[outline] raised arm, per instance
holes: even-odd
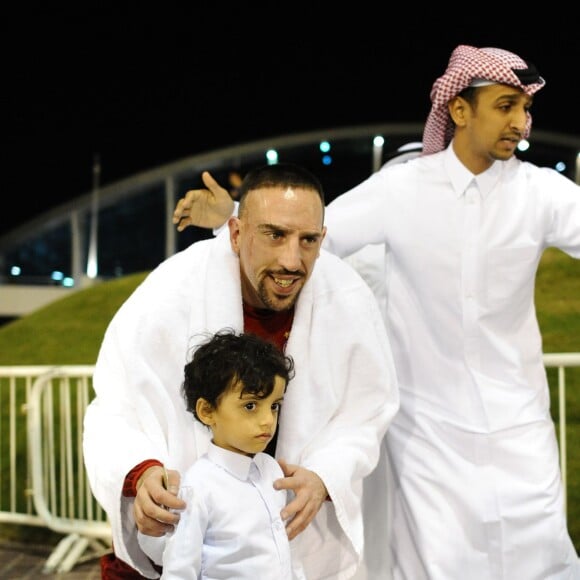
[[[225,223],[234,211],[234,202],[228,191],[220,186],[208,171],[204,171],[201,176],[206,189],[189,190],[177,203],[173,216],[173,222],[180,233],[187,227],[193,225],[210,229],[217,229]]]

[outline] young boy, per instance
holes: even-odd
[[[289,541],[280,514],[287,502],[286,490],[274,491],[273,481],[284,476],[281,468],[274,458],[263,452],[276,431],[279,413],[288,382],[294,376],[294,363],[292,358],[283,354],[275,345],[249,333],[237,333],[229,328],[215,334],[195,350],[192,360],[185,366],[185,377],[182,387],[187,409],[200,422],[212,430],[212,441],[208,450],[185,473],[179,494],[187,505],[174,532],[163,539],[140,535],[139,541],[144,551],[163,566],[163,578],[192,578],[218,577],[254,580],[275,578],[286,579],[301,577],[299,571],[292,572]]]

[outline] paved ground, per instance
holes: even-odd
[[[15,542],[0,540],[0,579],[5,580],[35,580],[44,579],[49,580],[53,579],[68,580],[97,580],[101,579],[99,560],[97,556],[93,556],[89,553],[85,556],[68,572],[56,573],[47,573],[45,569],[48,559],[54,549],[54,546],[48,546]]]

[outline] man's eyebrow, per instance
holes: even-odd
[[[282,226],[270,223],[264,223],[256,225],[258,229],[264,231],[273,231],[271,230],[280,231],[289,231],[289,229]]]
[[[503,100],[509,100],[513,102],[517,101],[521,99],[525,100],[527,105],[531,105],[533,101],[533,97],[527,95],[523,95],[520,93],[508,93],[506,94],[502,94],[497,97],[496,101]]]
[[[262,232],[279,232],[286,233],[290,232],[295,231],[294,229],[285,227],[280,225],[268,223],[261,224],[257,224],[257,229]],[[301,238],[305,236],[319,238],[322,234],[319,230],[312,230],[310,231],[300,231]]]

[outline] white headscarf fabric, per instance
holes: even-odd
[[[528,95],[532,95],[546,84],[544,79],[538,75],[534,66],[511,52],[496,48],[478,48],[466,45],[459,45],[452,53],[445,73],[434,82],[431,92],[432,107],[426,122],[423,135],[423,155],[435,153],[446,148],[452,138],[454,126],[447,109],[448,102],[468,86],[481,86],[485,81],[513,86],[521,89]],[[531,128],[531,116],[529,112],[524,137],[528,138]]]

